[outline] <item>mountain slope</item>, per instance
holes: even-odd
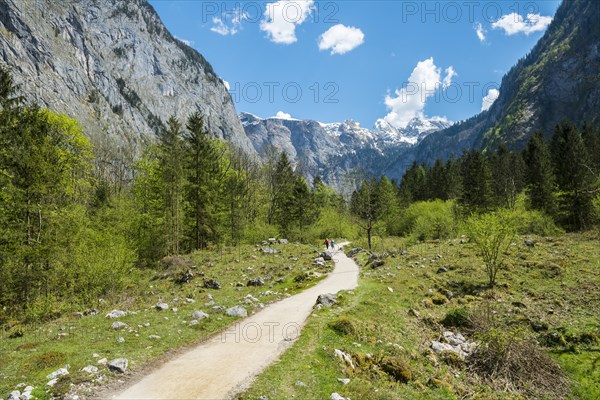
[[[381,120],[376,121],[374,129],[366,129],[354,120],[332,123],[323,123],[311,120],[284,119],[275,117],[264,119],[248,113],[241,113],[240,117],[246,133],[258,154],[264,158],[268,156],[269,149],[273,148],[278,152],[284,151],[310,182],[317,174],[340,189],[345,175],[353,169],[359,169],[369,174],[379,175],[389,160],[394,158],[402,151],[412,146],[433,131],[450,126],[447,121],[433,121],[414,118],[405,129],[398,129]]]
[[[431,162],[438,158],[446,158],[452,154],[459,155],[464,148],[482,148],[493,147],[503,142],[516,149],[522,148],[531,134],[539,129],[550,136],[555,125],[566,118],[579,123],[585,122],[600,123],[600,23],[600,2],[593,0],[565,0],[558,9],[553,21],[544,35],[529,54],[518,62],[503,78],[499,97],[489,110],[463,122],[429,136],[415,149],[414,156],[418,160]]]
[[[89,136],[107,133],[125,141],[146,142],[172,114],[185,119],[192,111],[199,110],[205,115],[209,127],[216,136],[230,140],[252,154],[253,147],[245,135],[227,89],[203,56],[170,34],[152,7],[144,0],[80,0],[76,1],[28,0],[0,0],[0,58],[10,69],[27,99],[66,114],[80,121]]]

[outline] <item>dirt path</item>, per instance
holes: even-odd
[[[335,269],[328,277],[313,287],[286,299],[268,306],[259,312],[231,326],[228,330],[165,364],[112,398],[126,400],[141,399],[227,399],[244,390],[259,373],[279,357],[298,335],[312,309],[319,294],[336,292],[356,288],[358,281],[358,266],[336,246],[335,261]]]

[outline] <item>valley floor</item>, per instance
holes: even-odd
[[[523,237],[515,243],[508,267],[499,274],[496,289],[488,290],[482,264],[473,245],[462,239],[411,245],[401,239],[387,239],[374,249],[386,264],[373,270],[366,251],[361,251],[356,257],[362,267],[358,289],[338,295],[338,305],[313,312],[300,338],[279,362],[268,368],[240,398],[244,400],[259,399],[456,399],[543,399],[560,398],[593,400],[600,398],[600,253],[598,231],[581,234],[567,234],[551,238]],[[559,364],[569,379],[564,389],[558,376],[530,383],[491,378],[475,372],[469,358],[463,359],[447,351],[439,352],[431,347],[434,342],[452,342],[448,332],[464,334],[467,344],[486,339],[472,329],[472,320],[483,316],[498,330],[532,339],[538,348]],[[541,362],[544,358],[521,360],[525,366]],[[525,245],[524,239],[532,239],[534,247]],[[513,351],[520,343],[515,338]],[[551,388],[542,394],[542,387]]]

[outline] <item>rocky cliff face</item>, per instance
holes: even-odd
[[[585,122],[600,124],[600,24],[600,3],[596,0],[564,0],[545,34],[528,55],[519,61],[503,78],[500,90],[500,95],[490,109],[462,123],[428,136],[414,150],[410,156],[421,161],[433,162],[437,158],[446,158],[451,155],[460,155],[465,148],[492,148],[503,142],[514,149],[521,149],[533,132],[540,130],[550,137],[556,124],[567,118],[578,124]]]
[[[318,121],[276,118],[264,119],[248,113],[242,113],[240,117],[246,133],[260,156],[267,157],[270,148],[278,152],[284,151],[306,178],[310,182],[315,176],[319,175],[342,191],[347,173],[355,169],[361,170],[368,174],[379,175],[387,168],[388,159],[394,159],[401,152],[411,147],[431,132],[444,128],[449,125],[447,121],[423,121],[416,118],[404,129],[397,129],[379,119],[372,130],[365,128],[355,121],[349,120],[337,123],[322,123]]]
[[[175,38],[169,33],[152,7],[144,0],[0,0],[0,61],[9,67],[27,99],[68,115],[80,121],[86,132],[91,136],[108,134],[129,142],[146,143],[172,114],[184,121],[191,112],[198,110],[205,116],[209,129],[220,138],[227,139],[250,153],[254,153],[254,148],[244,133],[230,96],[222,81],[202,55]]]

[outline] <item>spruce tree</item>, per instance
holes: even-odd
[[[526,173],[526,179],[527,191],[530,207],[537,210],[540,210],[551,216],[556,216],[556,203],[554,194],[555,188],[555,179],[549,147],[546,144],[543,133],[537,132],[531,136],[523,153],[523,157],[527,166]]]

